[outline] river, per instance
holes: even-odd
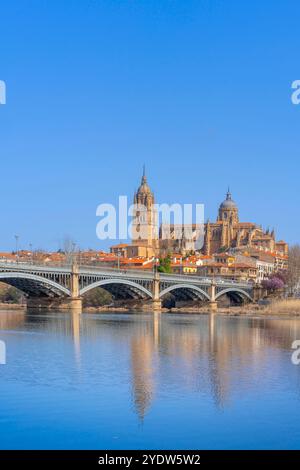
[[[106,313],[97,314],[39,313],[16,311],[0,311],[0,338],[6,345],[6,365],[0,365],[0,415],[1,449],[290,449],[300,448],[300,367],[291,363],[291,341],[300,338],[300,319],[258,318],[189,314],[142,314]]]

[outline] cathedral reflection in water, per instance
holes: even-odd
[[[85,352],[90,344],[93,348],[95,360],[100,352],[97,347],[101,345],[104,337],[109,339],[111,348],[124,346],[124,351],[128,352],[128,380],[131,384],[132,403],[141,421],[143,421],[157,395],[168,393],[169,389],[198,393],[209,393],[216,407],[224,408],[230,403],[231,391],[238,389],[241,396],[254,386],[253,377],[261,378],[265,361],[270,360],[269,354],[276,355],[276,349],[290,351],[292,341],[300,335],[300,325],[298,320],[279,320],[256,318],[227,318],[213,314],[209,315],[161,314],[88,314],[84,315],[72,314],[34,314],[21,311],[15,312],[6,311],[0,314],[0,329],[17,331],[27,329],[65,337],[72,338],[74,366],[78,371],[86,369]],[[101,375],[97,383],[101,388]],[[84,347],[80,348],[83,341]]]

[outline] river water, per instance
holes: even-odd
[[[7,449],[261,449],[291,449],[300,447],[300,367],[291,363],[291,341],[300,338],[300,320],[229,317],[191,314],[131,314],[105,313],[97,314],[41,313],[2,311],[0,315],[0,339],[6,343],[6,365],[0,365],[0,449]]]

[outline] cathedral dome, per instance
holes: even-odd
[[[143,168],[143,173],[140,186],[139,187],[136,194],[139,195],[152,195],[151,189],[150,188],[147,182],[147,180],[145,172],[145,165]]]
[[[233,209],[237,209],[237,205],[236,204],[232,199],[231,194],[229,190],[229,188],[226,197],[226,199],[221,203],[220,208],[221,209],[226,209],[230,210]]]
[[[142,180],[137,192],[138,194],[143,193],[143,194],[148,193],[146,194],[151,194],[151,191],[149,186],[148,185],[147,180],[145,175],[143,175]]]
[[[134,196],[134,203],[142,204],[148,207],[154,204],[154,196],[147,182],[147,179],[145,173],[145,168],[144,168],[140,186]]]

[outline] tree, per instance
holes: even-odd
[[[158,271],[162,273],[170,273],[172,272],[171,263],[171,257],[169,253],[165,258],[160,258],[159,261]]]
[[[112,295],[107,291],[100,287],[91,290],[86,293],[83,297],[83,306],[86,307],[97,307],[111,304],[112,300]]]
[[[298,244],[291,246],[289,249],[289,258],[287,276],[287,282],[289,293],[292,294],[299,285],[300,281],[300,245]]]
[[[274,292],[283,289],[285,285],[284,281],[281,278],[274,276],[264,280],[262,282],[262,286],[269,291]]]
[[[65,255],[66,261],[67,263],[71,263],[73,262],[75,258],[76,248],[76,242],[69,236],[65,236],[62,247],[61,252],[63,252]]]
[[[288,271],[286,270],[280,270],[275,273],[274,273],[270,276],[271,280],[273,278],[281,279],[285,286],[286,286],[288,282]]]
[[[20,302],[21,304],[24,299],[24,295],[21,291],[16,288],[15,287],[0,283],[0,302],[9,303],[14,303],[19,304]]]

